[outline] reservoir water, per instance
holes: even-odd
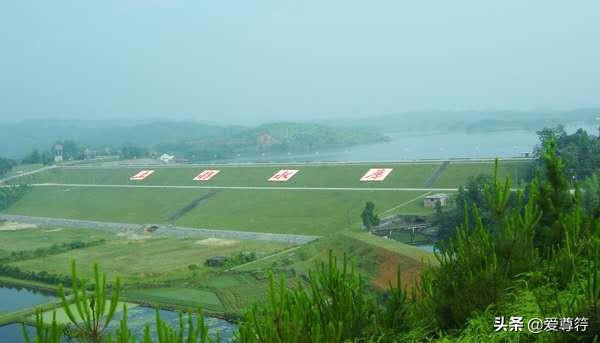
[[[143,337],[145,325],[150,323],[150,332],[153,337],[156,333],[156,310],[145,306],[139,306],[127,310],[128,314],[128,324],[131,331],[134,336],[139,339]],[[237,330],[237,325],[219,318],[204,316],[204,322],[208,329],[209,336],[213,337],[220,336],[220,342],[224,343],[233,341],[234,334]],[[179,313],[174,311],[160,310],[160,316],[162,320],[168,323],[175,328],[179,328]],[[122,312],[116,314],[111,324],[111,329],[115,329],[119,327],[119,322],[122,317]],[[183,317],[186,328],[187,326],[188,314],[184,314]],[[196,316],[193,316],[193,322],[196,323]]]
[[[51,296],[50,294],[28,289],[9,286],[0,286],[0,315],[6,313],[26,308],[55,300],[55,297]],[[13,342],[17,343],[25,341],[23,337],[21,324],[10,324],[0,327],[0,342]],[[31,332],[34,328],[28,327],[26,328]]]
[[[28,289],[8,286],[0,286],[0,313],[10,312],[26,308],[54,300],[54,297],[47,293],[37,291]]]
[[[17,343],[26,342],[23,336],[22,329],[22,324],[10,324],[8,325],[0,327],[0,342],[13,343]],[[30,337],[33,337],[35,330],[32,326],[26,326],[26,328],[29,333]]]
[[[236,158],[220,162],[293,162],[316,161],[396,161],[422,159],[480,158],[492,158],[521,157],[526,153],[532,153],[534,148],[539,142],[536,132],[525,130],[512,130],[508,131],[476,132],[456,132],[420,133],[416,132],[410,133],[385,133],[390,138],[390,142],[356,146],[344,149],[340,149],[301,154],[250,156],[240,156]],[[598,127],[591,125],[578,125],[574,124],[565,127],[566,133],[572,133],[581,128],[594,135],[598,135]]]
[[[0,315],[6,313],[23,309],[55,300],[55,297],[46,293],[28,289],[5,286],[0,286]],[[145,325],[149,322],[151,330],[151,334],[155,334],[155,309],[139,306],[128,310],[128,322],[133,334],[138,338],[142,338]],[[233,323],[217,318],[205,316],[205,324],[209,330],[209,335],[214,337],[219,335],[222,342],[231,342],[238,327]],[[0,327],[0,342],[24,342],[22,331],[21,324],[11,324]],[[161,319],[175,327],[179,327],[179,317],[178,313],[173,311],[161,310],[160,313]],[[111,329],[117,329],[122,313],[117,313],[111,323]],[[30,332],[34,331],[32,327],[26,327]],[[187,315],[184,317],[187,322]]]

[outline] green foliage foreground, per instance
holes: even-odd
[[[547,143],[543,152],[545,170],[522,191],[513,193],[509,179],[502,183],[497,176],[484,188],[487,216],[485,223],[477,206],[464,206],[464,221],[446,242],[439,245],[436,254],[439,264],[426,267],[421,274],[421,279],[409,292],[401,286],[399,272],[397,283],[381,294],[371,290],[346,259],[340,265],[331,254],[329,261],[314,268],[302,283],[293,288],[282,279],[276,284],[272,276],[267,300],[250,308],[239,326],[238,341],[243,343],[258,342],[414,342],[431,341],[456,342],[598,342],[600,332],[600,210],[588,211],[582,206],[580,191],[567,189],[561,160],[556,156],[554,144]],[[76,307],[85,324],[80,324],[79,337],[94,342],[134,342],[128,330],[125,316],[115,337],[93,334],[102,331],[118,298],[119,283],[112,285],[110,306],[100,305],[85,310],[94,302],[105,303],[108,293],[105,281],[96,270],[94,287],[89,298],[85,294],[85,282],[74,286]],[[521,316],[526,320],[533,318],[589,318],[585,330],[579,330],[533,333],[526,326],[521,330],[494,330],[495,317]],[[179,329],[170,328],[157,317],[158,342],[206,342],[210,340],[199,314],[195,327],[190,316],[188,320],[192,335],[185,336],[183,315]],[[36,342],[56,342],[57,332],[61,329],[55,322],[46,327],[38,315]],[[142,342],[149,342],[153,339],[147,333]]]

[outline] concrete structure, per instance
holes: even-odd
[[[206,266],[213,267],[222,267],[228,260],[228,258],[223,256],[215,256],[207,259],[206,258],[205,264]]]
[[[435,208],[438,204],[443,207],[447,205],[449,199],[449,195],[443,193],[439,193],[437,194],[429,195],[424,198],[424,206],[427,208]]]
[[[164,163],[169,163],[173,161],[174,161],[175,157],[174,155],[170,155],[165,153],[166,154],[162,154],[159,158],[160,161]]]

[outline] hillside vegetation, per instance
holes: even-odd
[[[304,123],[285,122],[265,124],[254,127],[209,124],[197,122],[156,122],[150,123],[94,121],[58,120],[54,121],[26,121],[9,124],[0,124],[0,155],[20,159],[24,158],[29,163],[52,163],[53,153],[51,149],[55,143],[60,142],[65,146],[65,159],[83,159],[84,148],[89,148],[97,154],[122,153],[127,158],[143,157],[147,155],[169,153],[193,161],[199,161],[232,158],[239,154],[254,155],[266,152],[275,153],[303,153],[362,144],[376,143],[385,141],[386,137],[375,130]],[[77,151],[67,151],[67,146],[77,147]]]
[[[268,152],[283,154],[311,153],[316,151],[350,146],[362,144],[377,143],[387,141],[386,137],[374,130],[366,130],[354,128],[339,128],[315,124],[303,123],[281,123],[264,124],[257,127],[233,131],[224,135],[162,143],[156,146],[155,150],[167,152],[181,156],[192,161],[233,158],[239,155],[250,156]]]

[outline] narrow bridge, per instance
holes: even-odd
[[[411,243],[415,243],[415,234],[421,231],[430,227],[430,224],[407,224],[402,226],[388,227],[378,227],[371,229],[370,233],[380,236],[386,236],[390,237],[393,232],[397,232],[408,231],[410,234],[411,239]]]

